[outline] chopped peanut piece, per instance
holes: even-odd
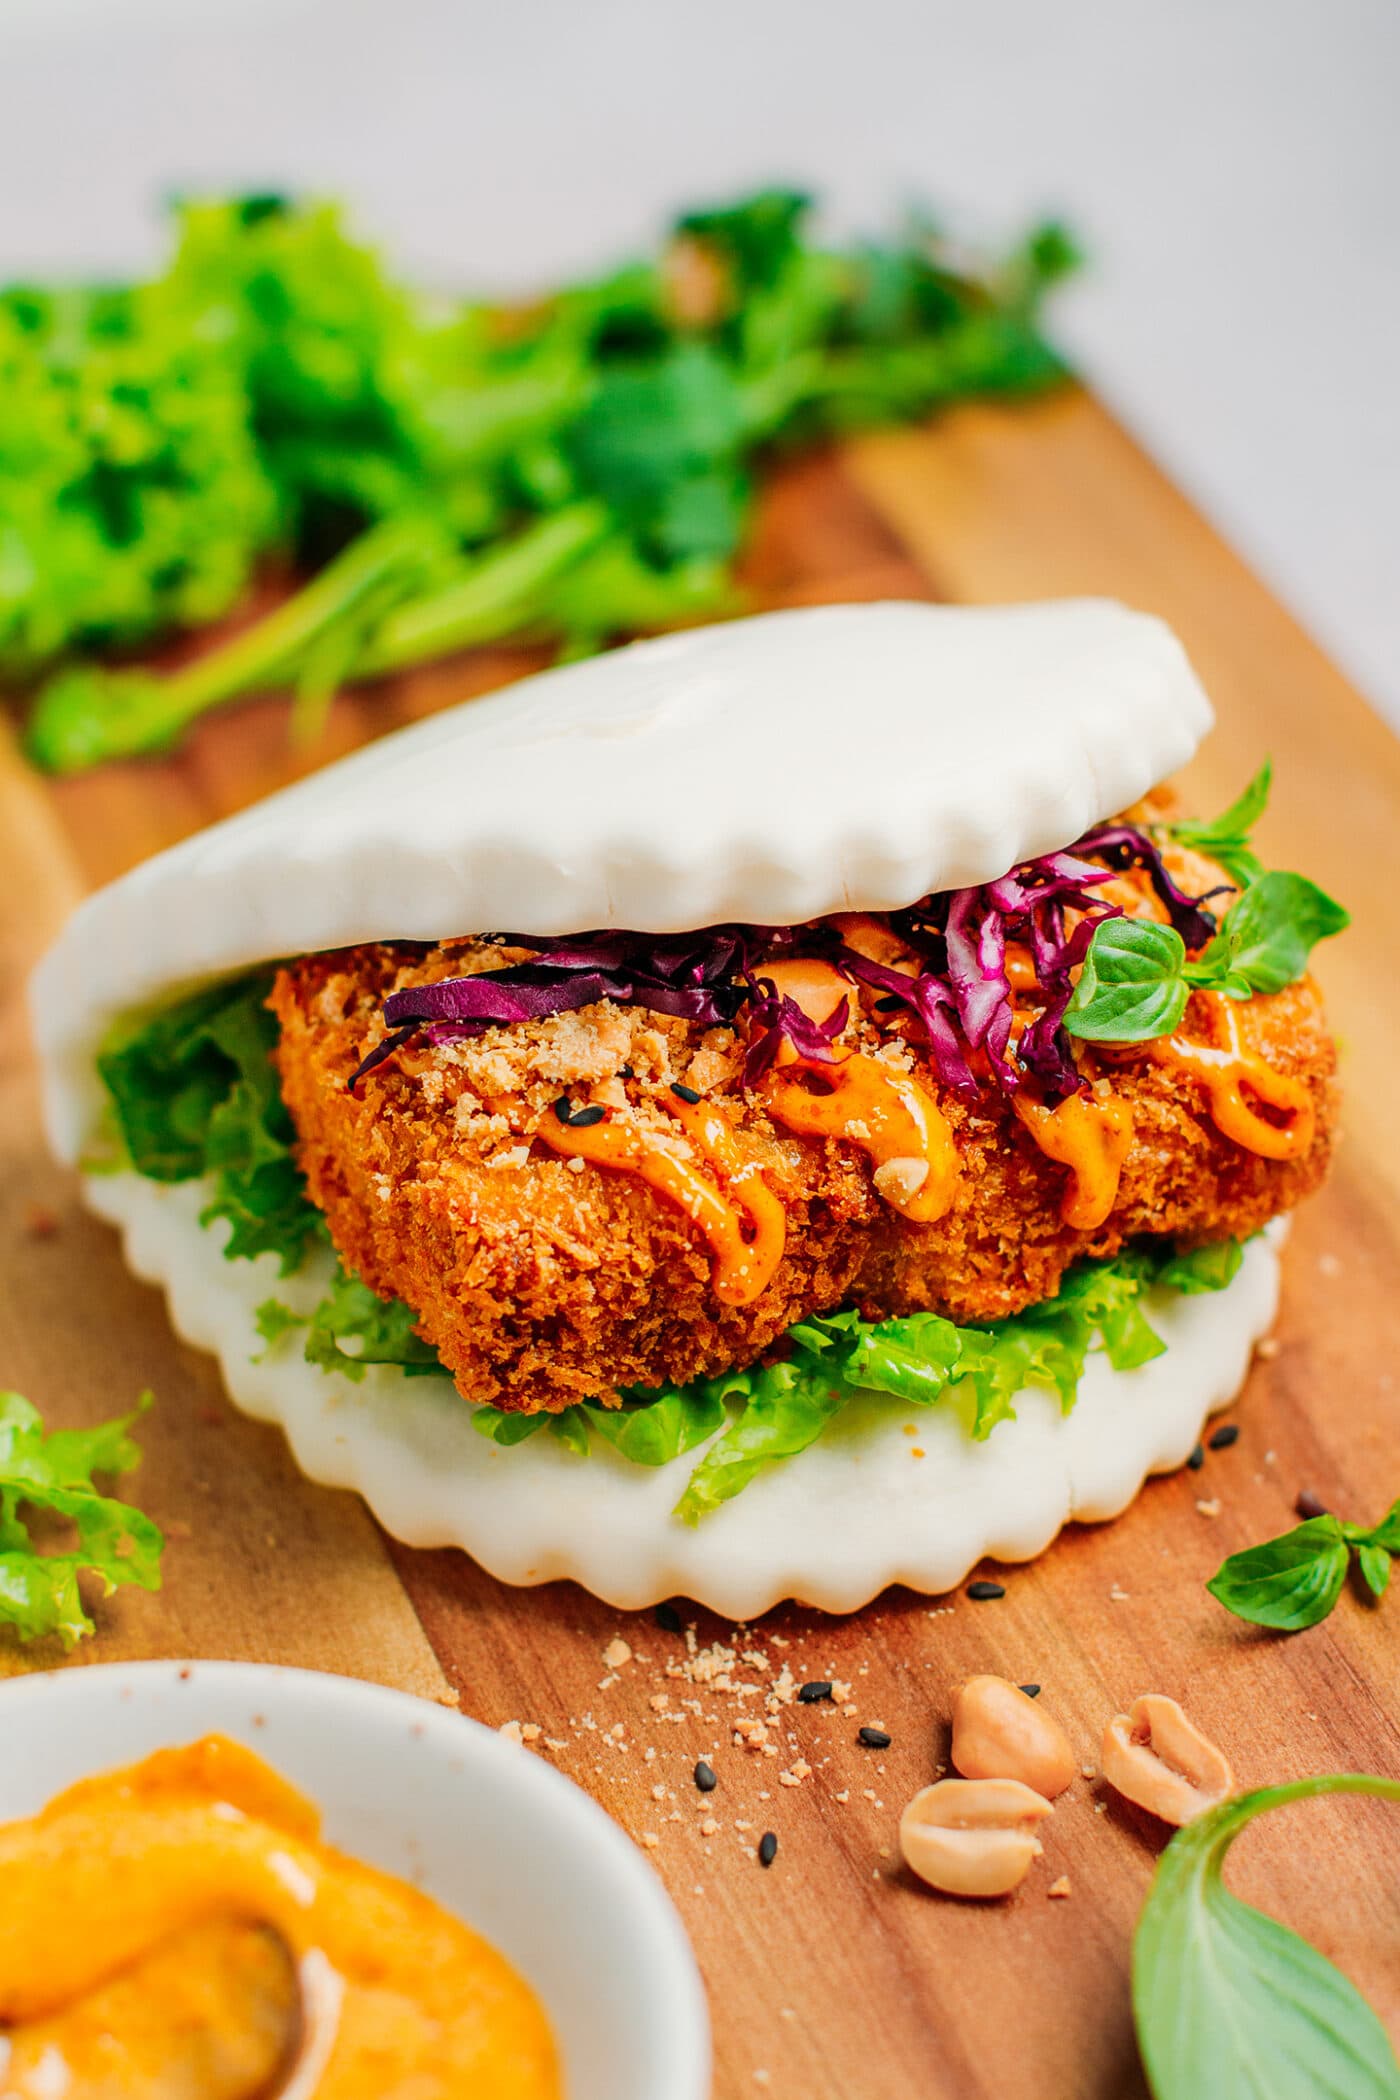
[[[951,1759],[959,1772],[969,1779],[1016,1779],[1050,1800],[1064,1791],[1075,1777],[1075,1758],[1066,1734],[1051,1714],[1016,1685],[993,1675],[977,1675],[964,1684],[955,1697]]]
[[[1148,1694],[1136,1699],[1129,1715],[1114,1716],[1105,1730],[1101,1760],[1104,1776],[1119,1793],[1170,1824],[1183,1825],[1235,1792],[1234,1774],[1224,1754],[1197,1729],[1177,1702],[1163,1695]]]
[[[900,1821],[900,1845],[905,1860],[919,1877],[944,1892],[975,1897],[996,1897],[1007,1893],[1020,1883],[1043,1848],[1033,1833],[1037,1823],[1054,1812],[1044,1797],[1015,1779],[945,1779],[921,1790],[907,1806]]]

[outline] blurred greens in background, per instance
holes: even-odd
[[[13,287],[0,294],[0,680],[29,697],[28,750],[40,765],[62,772],[169,745],[206,710],[253,691],[292,687],[302,731],[312,734],[337,686],[509,635],[552,641],[578,655],[621,635],[739,609],[732,573],[764,456],[854,428],[903,421],[972,394],[1029,393],[1063,376],[1037,328],[1043,293],[1077,261],[1067,233],[1045,224],[994,267],[961,268],[936,230],[916,222],[896,241],[835,251],[808,242],[806,198],[780,190],[680,219],[657,257],[520,307],[433,298],[400,286],[344,229],[336,208],[267,196],[181,205],[170,267],[150,284],[88,288]],[[234,608],[266,565],[312,579],[259,623],[169,675],[91,661],[207,624]]]

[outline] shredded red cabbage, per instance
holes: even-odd
[[[843,999],[824,1023],[813,1022],[789,996],[779,994],[772,979],[759,978],[749,999],[748,1012],[753,1032],[743,1067],[744,1084],[754,1087],[775,1063],[784,1041],[802,1058],[810,1062],[836,1062],[833,1043],[846,1027],[849,1016],[849,1000]]]
[[[1167,909],[1171,923],[1191,952],[1201,949],[1214,937],[1217,927],[1214,915],[1202,908],[1212,897],[1229,893],[1231,886],[1225,883],[1198,898],[1191,898],[1178,887],[1166,868],[1160,850],[1145,833],[1128,824],[1105,824],[1094,828],[1079,841],[1078,850],[1095,853],[1116,871],[1136,867],[1145,870],[1159,899]]]
[[[826,924],[803,928],[727,925],[669,937],[606,931],[552,941],[506,934],[502,942],[534,951],[530,961],[394,992],[384,1004],[385,1036],[351,1076],[351,1088],[419,1032],[435,1043],[611,1000],[692,1021],[704,1027],[732,1024],[746,1011],[749,1037],[743,1080],[752,1087],[772,1068],[785,1042],[807,1062],[831,1062],[850,1011],[845,1000],[825,1023],[815,1024],[763,974],[763,963],[798,952],[826,959],[849,981],[880,992],[882,1008],[897,1002],[918,1018],[941,1084],[971,1102],[980,1090],[971,1054],[979,1052],[994,1083],[1010,1094],[1030,1075],[1048,1100],[1059,1101],[1084,1086],[1062,1020],[1096,925],[1119,912],[1095,893],[1117,870],[1142,868],[1189,950],[1201,948],[1216,932],[1213,916],[1174,883],[1155,844],[1133,825],[1097,826],[1071,850],[1042,856],[985,885],[939,894],[888,919],[920,967],[912,972],[868,961]],[[1024,944],[1032,960],[1041,1007],[1014,1042],[1015,1010],[1006,968],[1010,942]],[[1066,912],[1078,914],[1073,931],[1066,932]]]

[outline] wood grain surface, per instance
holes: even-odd
[[[1188,783],[1204,807],[1219,806],[1272,751],[1279,785],[1261,837],[1268,859],[1307,871],[1351,906],[1357,926],[1322,964],[1348,1069],[1347,1134],[1330,1187],[1300,1219],[1291,1244],[1278,1351],[1257,1364],[1238,1408],[1239,1440],[1193,1471],[1154,1483],[1116,1525],[1074,1529],[1034,1566],[1003,1570],[1000,1602],[892,1596],[846,1622],[786,1606],[744,1632],[680,1605],[687,1633],[612,1612],[565,1584],[514,1593],[451,1553],[417,1554],[386,1541],[353,1499],[301,1483],[276,1434],[232,1414],[208,1361],[173,1340],[156,1295],[123,1274],[112,1234],[81,1216],[73,1186],[42,1155],[21,1009],[20,978],[80,889],[335,751],[533,666],[524,652],[493,651],[338,701],[325,747],[289,751],[282,706],[262,703],[207,725],[179,758],[47,787],[6,754],[0,766],[0,1245],[0,1375],[64,1424],[115,1412],[147,1384],[159,1395],[134,1493],[173,1532],[165,1591],[102,1605],[88,1661],[135,1655],[255,1656],[341,1670],[443,1696],[486,1721],[539,1728],[534,1747],[596,1795],[649,1852],[687,1922],[712,1993],[719,2100],[1107,2100],[1140,2094],[1126,1981],[1129,1939],[1162,1834],[1084,1777],[1063,1798],[1046,1830],[1046,1856],[1013,1899],[979,1909],[929,1895],[895,1858],[898,1810],[946,1758],[950,1692],[975,1669],[1038,1682],[1091,1768],[1104,1721],[1144,1689],[1180,1696],[1250,1785],[1338,1767],[1400,1772],[1400,1597],[1371,1608],[1350,1592],[1324,1627],[1287,1639],[1243,1628],[1202,1587],[1224,1554],[1285,1528],[1304,1487],[1346,1515],[1373,1519],[1400,1490],[1400,1112],[1394,1080],[1396,896],[1400,896],[1400,748],[1315,647],[1099,406],[1071,392],[1030,410],[968,409],[923,433],[876,439],[784,472],[769,496],[747,573],[758,604],[917,594],[970,602],[1086,591],[1117,595],[1174,621],[1215,697],[1221,724]],[[1376,1804],[1346,1803],[1289,1811],[1240,1845],[1234,1886],[1307,1932],[1352,1974],[1400,2036],[1400,1818]],[[771,1691],[781,1672],[850,1686],[841,1703],[782,1704]],[[862,1722],[890,1730],[887,1752],[858,1745]],[[768,1745],[739,1747],[736,1721],[766,1727]],[[720,1783],[701,1797],[690,1774],[703,1755]],[[0,1671],[53,1662],[0,1647]],[[780,1838],[770,1869],[754,1857],[763,1830]],[[548,1862],[524,1859],[548,1902]]]

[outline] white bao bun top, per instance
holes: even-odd
[[[141,865],[82,904],[38,971],[33,1000],[51,1141],[65,1158],[82,1150],[98,1106],[92,1054],[113,1017],[270,959],[386,938],[430,939],[499,929],[543,936],[612,926],[665,933],[734,920],[785,925],[845,909],[899,908],[930,892],[990,880],[1129,805],[1195,752],[1212,711],[1179,643],[1162,622],[1103,599],[979,609],[895,603],[788,611],[643,642],[463,704],[374,744]]]

